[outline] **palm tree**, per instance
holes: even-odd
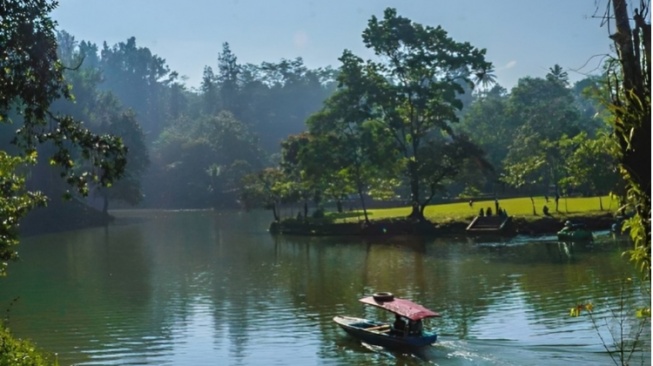
[[[474,83],[477,87],[480,85],[483,90],[487,90],[491,87],[496,83],[496,78],[495,71],[493,66],[489,66],[488,68],[476,71],[474,75]]]
[[[549,68],[549,72],[546,76],[547,80],[556,81],[562,83],[566,87],[569,83],[568,77],[568,73],[564,71],[562,67],[560,65],[556,64],[553,67]]]

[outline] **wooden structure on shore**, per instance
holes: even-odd
[[[512,216],[507,216],[497,215],[495,216],[476,216],[466,228],[466,232],[470,234],[483,234],[502,235],[511,233],[512,224]]]

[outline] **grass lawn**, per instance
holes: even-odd
[[[559,198],[559,212],[555,212],[555,201],[550,197],[548,204],[543,196],[533,197],[537,214],[533,216],[533,205],[529,197],[499,199],[499,204],[501,208],[506,210],[509,216],[522,217],[529,219],[536,219],[544,216],[542,210],[544,205],[548,206],[550,215],[557,218],[563,218],[576,216],[615,213],[618,207],[618,202],[606,196],[600,197],[603,204],[603,211],[601,211],[599,197],[585,197]],[[476,201],[471,208],[467,202],[429,205],[425,211],[426,218],[434,222],[463,221],[468,221],[478,214],[481,208],[485,210],[489,207],[494,213],[495,209],[494,200]],[[371,220],[377,220],[387,218],[405,217],[410,213],[411,207],[403,207],[367,210]],[[338,221],[363,220],[363,211],[355,211],[346,213],[333,215],[339,217]]]

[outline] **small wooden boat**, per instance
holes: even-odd
[[[568,220],[562,230],[561,229],[557,234],[559,241],[589,241],[593,240],[593,235],[591,231],[586,228],[584,224],[580,223],[573,223]]]
[[[372,296],[364,297],[358,301],[390,312],[395,314],[395,320],[393,324],[372,320],[347,316],[336,316],[332,319],[349,334],[369,344],[390,348],[419,348],[433,344],[437,339],[437,333],[422,330],[422,319],[441,316],[439,314],[409,300],[397,298],[390,293],[376,293]]]

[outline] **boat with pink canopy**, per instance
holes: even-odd
[[[437,339],[437,333],[423,329],[423,320],[428,318],[439,317],[438,313],[410,300],[395,297],[392,293],[380,292],[358,300],[363,303],[395,314],[395,320],[393,324],[385,322],[349,316],[337,316],[332,319],[346,332],[366,343],[389,348],[419,348],[433,344]]]

